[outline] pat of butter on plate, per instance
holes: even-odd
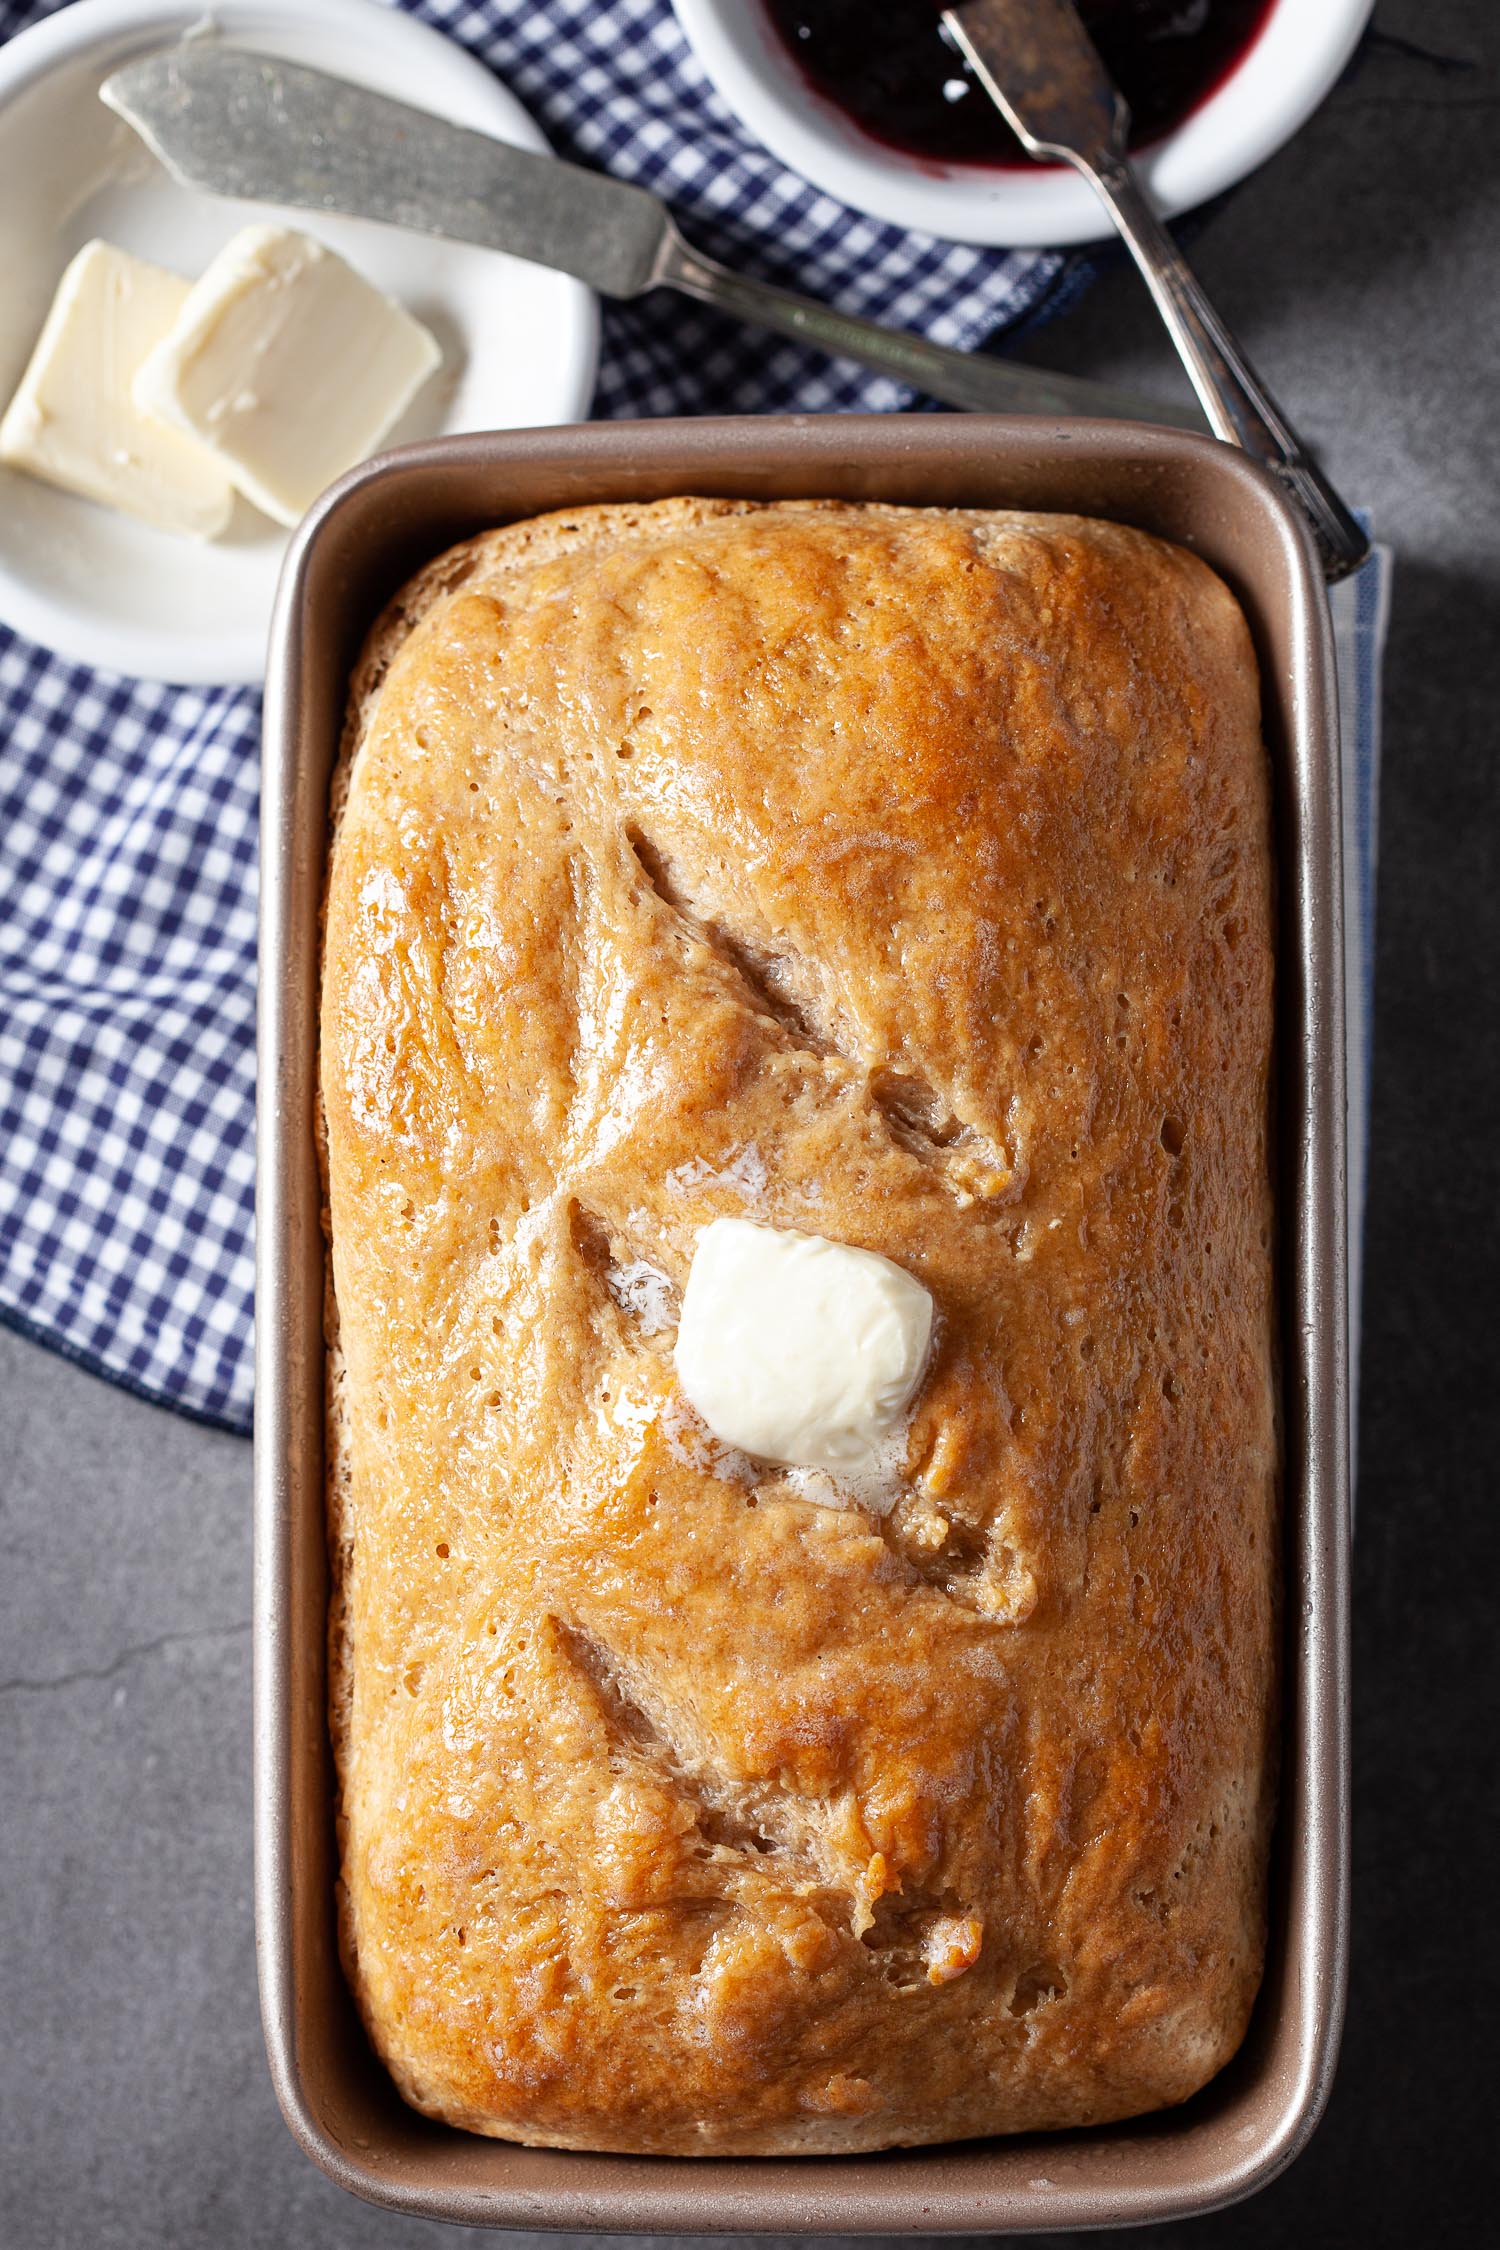
[[[871,1470],[911,1404],[926,1364],[934,1315],[931,1295],[911,1275],[883,1256],[816,1236],[727,1217],[714,1220],[700,1232],[684,1298],[674,1358],[681,1389],[716,1437],[743,1452],[782,1465],[857,1474]]]
[[[442,359],[431,332],[319,241],[293,230],[261,225],[246,228],[221,250],[188,295],[169,334],[147,355],[135,379],[135,401],[142,411],[211,446],[237,490],[275,521],[293,526],[327,485],[374,450]]]
[[[133,400],[132,383],[145,356],[166,336],[192,292],[184,279],[100,240],[79,250],[64,272],[24,377],[0,424],[0,460],[49,483],[134,516],[161,529],[206,540],[224,531],[232,511],[235,491],[223,466],[195,437],[143,413]]]

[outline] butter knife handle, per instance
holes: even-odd
[[[1189,374],[1215,435],[1241,448],[1270,469],[1308,516],[1327,576],[1344,577],[1368,556],[1370,539],[1326,479],[1212,305],[1167,228],[1159,218],[1128,158],[1117,149],[1083,160],[1073,157],[1111,208],[1121,234],[1148,285]]]
[[[693,249],[674,229],[665,244],[653,279],[743,321],[870,368],[948,404],[971,410],[1056,416],[1100,416],[1203,430],[1202,418],[1195,410],[1171,407],[1101,385],[940,346],[920,336],[846,314],[787,289],[734,272]]]

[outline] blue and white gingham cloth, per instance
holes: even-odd
[[[134,682],[68,664],[0,627],[0,1318],[139,1393],[231,1430],[249,1428],[252,1402],[252,1258],[258,697],[248,689],[203,690]],[[748,137],[705,82],[662,0],[399,0],[485,59],[532,110],[560,152],[653,187],[675,203],[703,249],[868,316],[962,347],[1056,307],[1075,285],[1076,268],[1058,254],[978,250],[909,234],[854,213],[789,173]],[[898,385],[674,301],[606,307],[596,415],[898,409],[914,402]],[[1353,1046],[1360,1193],[1384,569],[1376,564],[1336,599],[1344,693]],[[0,0],[0,40],[54,10],[59,0]]]
[[[1392,570],[1391,550],[1377,545],[1370,561],[1354,576],[1332,589],[1330,598],[1339,686],[1343,813],[1343,867],[1347,1074],[1350,1352],[1353,1406],[1357,1399],[1361,1310],[1363,1227],[1367,1182],[1380,754],[1381,669],[1388,621]]]

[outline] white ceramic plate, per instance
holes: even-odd
[[[729,106],[774,155],[815,185],[860,211],[949,240],[1010,247],[1058,247],[1107,237],[1110,225],[1089,185],[1067,168],[1040,165],[997,170],[926,163],[879,145],[810,88],[772,31],[760,0],[673,0],[677,17],[701,65]],[[1227,80],[1180,128],[1141,155],[1140,166],[1158,206],[1173,215],[1218,194],[1264,161],[1301,126],[1331,88],[1352,54],[1374,0],[1278,0],[1264,28]]]
[[[0,49],[0,402],[18,383],[63,268],[82,243],[97,235],[193,278],[231,235],[253,218],[282,216],[326,242],[423,320],[438,337],[446,357],[388,443],[440,433],[570,422],[588,416],[597,356],[597,304],[577,281],[483,249],[454,245],[365,222],[199,196],[174,184],[128,128],[97,100],[97,85],[124,61],[205,25],[207,8],[138,0],[77,0]],[[259,681],[270,611],[286,533],[241,503],[225,540],[208,544],[179,539],[0,467],[0,619],[63,656],[134,676],[200,684]],[[281,0],[281,4],[216,4],[211,25],[226,40],[341,75],[522,147],[545,147],[521,106],[478,61],[423,23],[368,0]]]

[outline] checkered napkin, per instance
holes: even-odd
[[[134,682],[67,664],[0,627],[0,1318],[139,1393],[231,1430],[250,1426],[258,697],[245,689],[210,691]],[[842,307],[961,347],[1055,309],[1079,283],[1077,266],[1054,254],[986,251],[910,235],[852,212],[783,169],[746,135],[701,77],[665,0],[401,0],[492,65],[543,124],[559,152],[653,187],[685,214],[696,242],[744,270],[787,280]],[[897,385],[673,300],[605,308],[598,416],[895,409],[918,403]],[[1372,854],[1381,575],[1372,569],[1347,609],[1346,761],[1358,784],[1349,861],[1357,900],[1367,905]],[[0,0],[0,40],[55,9],[43,0]],[[1354,988],[1368,1006],[1367,920]]]
[[[1362,1235],[1367,1180],[1371,1039],[1374,991],[1374,923],[1379,791],[1381,666],[1387,629],[1393,563],[1390,549],[1379,545],[1359,573],[1331,590],[1331,609],[1339,685],[1343,814],[1343,865],[1347,1075],[1350,1347],[1353,1390],[1357,1394],[1361,1305]]]

